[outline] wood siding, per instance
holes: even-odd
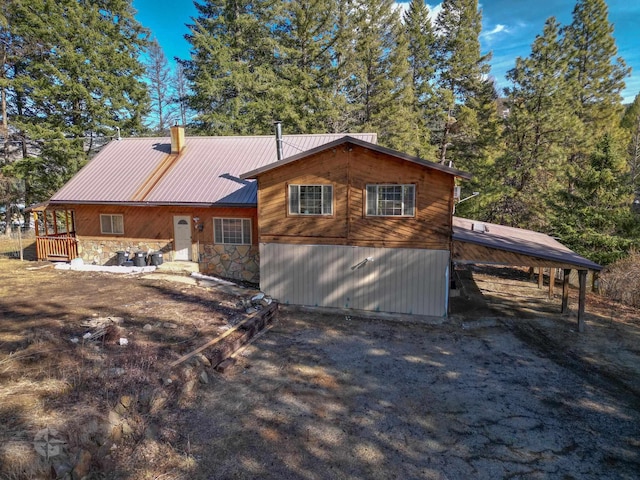
[[[252,244],[257,245],[258,234],[256,212],[255,208],[186,207],[176,206],[135,206],[113,205],[67,205],[75,212],[76,230],[76,236],[81,237],[106,238],[113,239],[137,239],[173,241],[173,215],[189,215],[192,219],[192,243],[213,243],[213,217],[240,218],[252,218]],[[124,235],[102,234],[100,226],[100,214],[123,214],[124,228]],[[193,217],[199,217],[203,228],[202,232],[197,231]]]
[[[261,269],[260,288],[283,304],[317,306],[444,317],[447,310],[449,251],[408,248],[383,248],[319,245],[291,245],[276,243],[260,243]]]
[[[304,159],[264,173],[259,176],[258,209],[260,236],[260,243],[326,244],[378,247],[417,248],[448,250],[450,246],[452,198],[454,179],[451,175],[358,146],[343,145],[335,149],[322,152]],[[365,213],[366,184],[416,184],[416,212],[414,217],[367,217]],[[330,216],[289,215],[287,202],[288,184],[315,185],[332,183],[334,190],[334,213]]]

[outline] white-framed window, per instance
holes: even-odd
[[[333,215],[333,185],[289,185],[289,214],[296,215]]]
[[[101,234],[124,234],[124,230],[123,215],[119,214],[101,214],[100,216]]]
[[[214,218],[214,243],[219,244],[250,245],[251,243],[251,219],[243,218]]]
[[[415,212],[415,185],[411,184],[381,184],[379,185],[367,185],[366,190],[366,216],[414,216]]]

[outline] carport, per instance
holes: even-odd
[[[550,289],[554,283],[555,269],[562,269],[564,274],[561,313],[568,313],[569,277],[572,269],[577,270],[579,282],[578,329],[582,333],[585,328],[584,317],[586,294],[587,272],[591,270],[596,272],[602,270],[601,266],[577,254],[548,235],[529,230],[461,218],[453,216],[452,255],[452,262],[459,264],[476,264],[531,267],[539,269],[539,283],[542,279],[542,269],[550,268]]]

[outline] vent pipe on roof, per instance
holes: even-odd
[[[275,128],[276,143],[277,151],[277,160],[279,161],[283,159],[283,149],[282,136],[281,123],[280,121],[276,121],[274,122]]]

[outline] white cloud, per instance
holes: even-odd
[[[503,32],[506,33],[510,33],[510,30],[504,25],[500,24],[496,24],[494,28],[488,32],[484,32],[480,35],[483,37],[489,39],[498,34]]]

